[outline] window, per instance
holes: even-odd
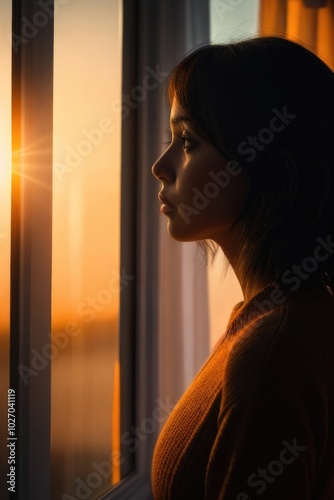
[[[53,162],[52,297],[52,342],[53,348],[51,378],[51,498],[96,498],[121,480],[119,316],[121,291],[135,278],[120,269],[120,219],[121,113],[116,103],[120,101],[122,80],[122,2],[118,0],[107,1],[72,0],[59,8],[59,12],[54,18]]]
[[[136,268],[141,237],[136,235],[137,186],[133,181],[136,175],[134,159],[129,160],[128,142],[135,118],[122,116],[122,92],[133,76],[123,69],[136,67],[131,50],[127,50],[127,59],[123,60],[123,45],[133,41],[134,1],[106,0],[44,0],[14,0],[12,25],[9,12],[6,18],[13,45],[12,57],[13,119],[12,135],[13,149],[11,280],[10,320],[11,340],[9,385],[4,371],[1,385],[15,389],[16,401],[15,492],[29,500],[42,499],[107,498],[150,498],[149,457],[154,436],[150,429],[143,440],[139,424],[147,412],[146,404],[153,399],[148,388],[152,381],[153,365],[148,370],[143,354],[141,335],[148,333],[140,325],[136,294],[140,284],[140,272]],[[1,218],[1,231],[9,225],[9,179],[2,168],[8,191],[7,215]],[[0,99],[10,101],[10,69],[5,93]],[[9,245],[5,259],[0,253],[1,263],[9,269]],[[10,132],[10,108],[3,122]],[[10,52],[2,61],[10,61]],[[8,316],[0,328],[9,323]]]

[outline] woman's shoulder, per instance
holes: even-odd
[[[324,389],[334,397],[334,371],[331,366],[334,355],[334,302],[332,297],[327,297],[322,294],[308,294],[302,292],[288,298],[280,304],[270,309],[254,312],[254,307],[258,306],[255,301],[247,309],[241,310],[234,320],[235,331],[225,341],[230,343],[229,354],[224,373],[224,391],[229,400],[239,399],[253,391],[265,390],[274,391],[278,394],[286,393],[291,398],[300,397],[304,394]]]
[[[300,349],[309,344],[326,350],[334,348],[334,296],[324,289],[316,288],[301,290],[297,293],[286,294],[281,290],[278,295],[278,289],[269,288],[246,304],[240,303],[236,305],[233,311],[227,333],[227,337],[239,347],[243,345],[252,352],[254,350],[261,350],[261,345],[266,350],[270,348],[271,352],[283,344],[286,349],[292,350],[295,345]],[[279,298],[276,302],[272,300],[273,297]]]

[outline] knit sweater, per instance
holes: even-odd
[[[155,448],[152,467],[152,487],[155,500],[248,500],[257,498],[275,500],[334,500],[334,300],[332,292],[314,286],[292,292],[269,285],[246,304],[240,303],[233,310],[225,336],[204,365],[171,413],[162,430]]]

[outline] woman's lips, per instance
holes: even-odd
[[[160,208],[160,212],[165,215],[168,213],[176,211],[176,208],[166,204],[162,204]]]
[[[160,192],[159,191],[158,197],[162,204],[160,208],[160,212],[165,215],[168,213],[178,210],[173,206],[165,196],[165,195]]]

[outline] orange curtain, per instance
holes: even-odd
[[[314,52],[322,59],[334,70],[334,0],[327,0],[327,7],[315,8],[305,7],[303,0],[261,0],[260,7],[260,23],[259,32],[261,36],[266,35],[284,36],[303,45]]]

